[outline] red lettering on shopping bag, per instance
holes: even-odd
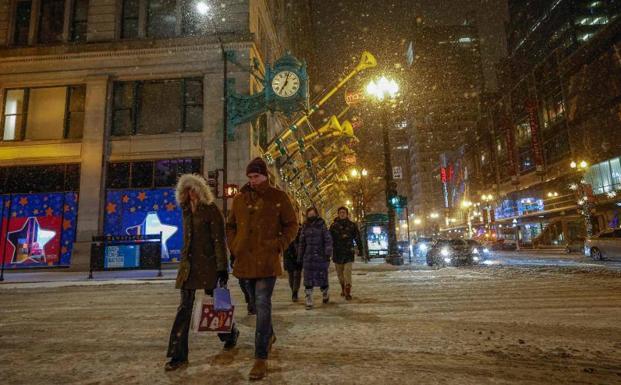
[[[233,322],[234,306],[232,306],[230,310],[222,311],[216,311],[213,304],[207,303],[202,304],[202,310],[198,329],[197,332],[209,332],[226,333],[231,331]]]

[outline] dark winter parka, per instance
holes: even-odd
[[[298,248],[298,258],[302,263],[304,271],[304,285],[310,287],[323,287],[328,286],[328,272],[330,261],[332,254],[332,241],[330,233],[324,220],[319,217],[314,217],[307,220],[304,224],[300,233],[300,238]]]
[[[347,218],[345,219],[336,218],[330,229],[333,242],[333,261],[338,264],[343,264],[355,261],[354,260],[354,241],[358,249],[359,255],[363,255],[363,248],[359,230],[356,224]]]
[[[217,271],[227,270],[228,263],[227,259],[224,220],[220,211],[214,202],[213,194],[203,178],[197,175],[185,174],[179,180],[176,190],[177,201],[182,209],[183,227],[183,247],[181,251],[181,258],[176,283],[176,289],[206,289],[210,290],[215,288],[217,279]],[[196,209],[193,213],[186,193],[188,188],[192,188],[200,196]]]
[[[297,249],[299,244],[300,234],[299,230],[295,240],[291,243],[287,249],[284,254],[284,267],[286,271],[302,270],[302,266],[301,262],[298,262],[298,258]]]

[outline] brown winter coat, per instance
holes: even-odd
[[[254,190],[248,184],[243,187],[238,195],[234,198],[227,222],[227,239],[230,251],[234,258],[233,273],[236,277],[244,279],[274,277],[282,274],[282,253],[295,238],[299,227],[295,211],[286,193],[272,186],[266,181]]]
[[[176,283],[176,289],[212,289],[216,287],[217,276],[216,272],[226,270],[228,266],[225,237],[224,220],[220,211],[215,204],[213,195],[204,180],[199,176],[187,174],[181,177],[177,186],[177,200],[182,209],[183,223],[183,247],[181,253],[181,258]],[[183,196],[184,192],[189,186],[199,192],[199,201],[193,214],[189,201]]]

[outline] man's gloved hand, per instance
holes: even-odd
[[[228,278],[229,274],[227,270],[222,270],[224,271],[218,271],[217,274],[217,283],[222,287],[226,286],[228,281]]]

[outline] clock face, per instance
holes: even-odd
[[[283,98],[286,98],[294,96],[300,88],[300,80],[297,74],[291,71],[281,71],[276,74],[273,79],[271,85],[274,92],[279,96]]]

